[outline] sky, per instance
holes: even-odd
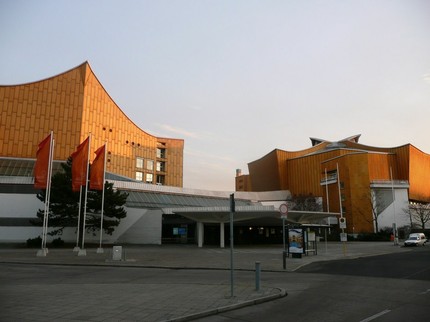
[[[248,163],[258,159],[275,149],[296,151],[311,147],[310,137],[334,141],[361,133],[360,143],[380,147],[394,147],[409,143],[430,154],[430,0],[310,0],[306,1],[268,0],[155,0],[151,1],[42,0],[0,0],[0,85],[9,85],[33,82],[62,73],[88,61],[99,80],[119,107],[139,127],[152,135],[184,139],[184,188],[234,191],[236,168],[248,173]]]

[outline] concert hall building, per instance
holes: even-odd
[[[42,206],[36,195],[37,191],[33,186],[33,171],[38,145],[52,130],[55,139],[53,171],[61,170],[60,162],[65,162],[81,142],[91,134],[90,162],[95,156],[94,151],[107,142],[106,178],[119,184],[127,182],[131,185],[144,185],[155,191],[165,186],[181,188],[183,184],[183,159],[184,139],[158,137],[145,132],[129,119],[111,97],[94,73],[87,61],[75,68],[48,78],[24,84],[0,86],[0,203],[2,207],[0,214],[0,233],[2,241],[19,241],[35,237],[40,233],[40,229],[31,225],[29,221]],[[148,214],[144,225],[149,234],[143,241],[159,243],[161,237],[150,232],[156,227],[161,232],[161,219],[151,220]],[[128,211],[128,226],[142,216],[142,211],[135,212],[131,207]],[[123,225],[116,230],[117,237],[126,230]]]
[[[249,174],[236,173],[236,191],[256,191],[289,190],[293,198],[311,196],[321,199],[325,211],[339,212],[346,220],[347,232],[351,234],[373,232],[376,227],[373,214],[377,214],[379,230],[396,222],[397,227],[409,224],[409,217],[404,213],[408,206],[408,202],[417,202],[426,203],[430,202],[430,155],[410,144],[406,144],[398,147],[385,148],[363,145],[358,142],[361,135],[357,135],[335,142],[311,138],[312,146],[307,149],[293,152],[276,149],[259,159],[248,164]]]
[[[5,86],[0,86],[0,156],[5,163],[8,158],[22,161],[17,165],[21,172],[28,171],[25,175],[32,176],[33,165],[30,161],[35,158],[38,144],[53,130],[55,140],[54,161],[65,161],[82,141],[91,133],[91,147],[95,150],[106,142],[108,149],[107,172],[146,183],[182,187],[183,183],[183,153],[184,141],[180,139],[159,137],[150,134],[141,129],[128,118],[106,91],[92,70],[87,61],[77,67],[55,76],[42,80],[24,84]],[[91,159],[95,156],[92,152]]]

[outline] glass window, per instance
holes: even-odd
[[[146,178],[145,182],[148,183],[153,183],[153,175],[152,173],[148,173],[146,174]]]
[[[141,181],[143,180],[143,173],[139,171],[137,171],[136,174],[136,180]]]
[[[165,172],[165,162],[157,161],[157,166],[156,170],[160,172]]]
[[[157,148],[157,158],[165,158],[165,149]]]
[[[139,168],[143,168],[144,160],[143,158],[139,157],[137,157],[136,160],[136,167]]]
[[[160,185],[164,185],[165,181],[165,177],[162,175],[157,175],[157,184]]]
[[[151,170],[152,171],[154,167],[153,168],[154,164],[154,161],[152,160],[147,160],[146,162],[146,166],[147,170]]]

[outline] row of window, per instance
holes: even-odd
[[[156,164],[156,171],[161,172],[165,172],[166,170],[166,162],[162,161],[157,161]],[[145,160],[141,157],[137,157],[136,160],[136,168],[140,169],[144,169]],[[145,169],[151,171],[155,170],[154,169],[154,161],[152,160],[147,159],[146,161],[146,165]]]
[[[137,169],[135,177],[136,180],[141,181],[152,184],[154,183],[164,185],[165,181],[165,176],[161,174],[157,174],[155,182],[154,181],[154,173],[152,173],[154,170],[154,160],[149,159],[145,159],[142,157],[136,157],[136,169]],[[166,161],[156,161],[155,166],[155,170],[158,172],[166,172]],[[166,149],[162,148],[157,148],[156,155],[157,159],[166,159]],[[149,172],[143,172],[144,169]]]
[[[153,183],[153,174],[151,173],[146,173],[144,178],[144,173],[140,171],[136,171],[136,180],[141,181],[143,181],[147,183]]]
[[[151,173],[145,173],[138,171],[136,171],[136,177],[135,177],[137,181],[144,181],[142,182],[153,184],[154,182],[154,175]],[[165,181],[165,176],[163,175],[157,175],[156,178],[156,184],[164,185]]]

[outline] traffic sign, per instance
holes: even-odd
[[[285,203],[280,205],[279,210],[281,214],[281,218],[287,218],[288,212],[288,205]]]
[[[346,221],[345,217],[341,217],[340,219],[339,217],[339,228],[344,229],[348,228],[346,226]]]
[[[340,233],[340,238],[341,242],[347,242],[347,233]]]

